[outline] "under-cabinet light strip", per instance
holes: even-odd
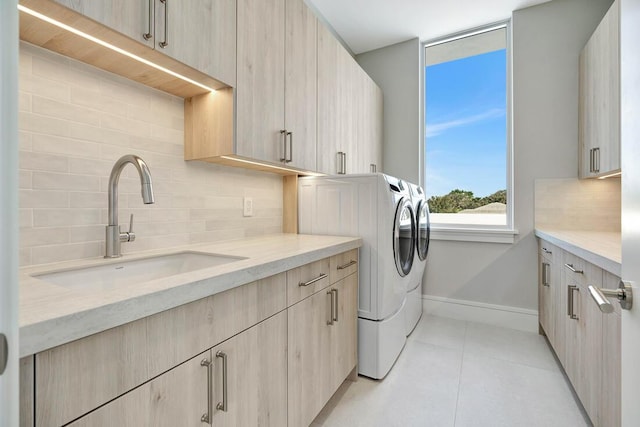
[[[620,177],[621,175],[621,171],[617,172],[606,175],[601,176],[597,178],[601,180],[614,177]]]
[[[325,176],[325,174],[314,172],[310,172],[293,169],[272,165],[235,157],[227,156],[220,156],[221,158],[232,161],[264,167],[270,169],[283,170],[281,171],[291,172],[295,174],[307,176]]]
[[[187,77],[161,66],[118,47],[79,30],[61,22],[19,4],[17,9],[46,22],[77,35],[135,60],[189,83],[195,85],[208,91],[215,92],[215,89],[209,87]]]

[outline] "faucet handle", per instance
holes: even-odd
[[[130,242],[135,241],[135,234],[133,231],[133,219],[134,217],[133,212],[130,216],[130,218],[129,231],[127,232],[128,236],[128,241]]]

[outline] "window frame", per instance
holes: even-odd
[[[421,117],[420,134],[420,181],[425,189],[427,188],[426,177],[426,146],[427,142],[425,136],[426,117],[425,104],[425,79],[426,49],[432,46],[484,33],[502,28],[506,28],[506,59],[507,65],[506,88],[506,156],[506,182],[507,200],[506,225],[450,224],[431,223],[431,239],[436,240],[443,240],[496,243],[514,243],[518,232],[515,228],[514,187],[513,134],[513,111],[512,34],[511,19],[505,20],[459,32],[435,39],[426,41],[421,44],[420,59],[421,68],[420,73],[420,113]]]

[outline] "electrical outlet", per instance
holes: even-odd
[[[253,216],[253,203],[252,198],[246,197],[243,200],[243,214],[245,217],[249,217]]]

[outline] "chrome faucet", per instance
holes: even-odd
[[[115,163],[112,169],[109,180],[108,201],[108,207],[109,225],[106,226],[106,243],[105,258],[114,258],[121,257],[121,242],[131,242],[135,240],[135,235],[133,232],[133,213],[130,219],[130,227],[128,232],[121,232],[118,222],[118,184],[121,173],[125,166],[129,163],[133,164],[136,168],[140,176],[142,197],[144,204],[154,204],[154,199],[151,174],[148,167],[144,160],[137,156],[129,154],[122,157]]]

